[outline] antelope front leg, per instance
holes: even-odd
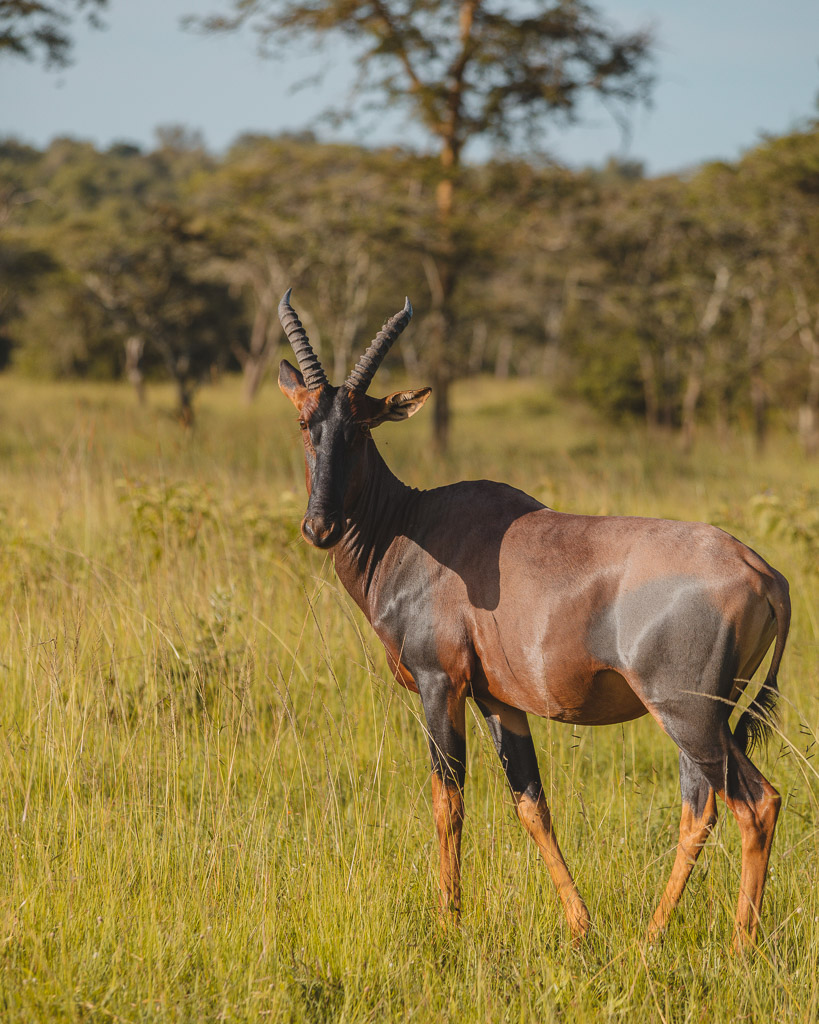
[[[574,942],[582,939],[590,928],[590,915],[563,857],[553,828],[549,809],[543,793],[536,753],[525,713],[500,702],[481,699],[477,703],[485,717],[508,780],[520,821],[534,840],[550,874],[553,883],[561,900]]]
[[[441,915],[450,914],[457,919],[461,911],[460,855],[463,815],[464,817],[462,790],[460,786],[443,780],[437,771],[433,770],[432,783],[433,810],[440,849],[439,900]]]
[[[460,873],[460,855],[462,826],[464,814],[463,794],[465,781],[465,697],[457,692],[447,676],[416,678],[420,691],[428,729],[428,736],[432,765],[432,788],[433,810],[440,848],[440,872],[439,881],[441,914],[459,917],[461,908]]]

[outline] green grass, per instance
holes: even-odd
[[[676,748],[649,720],[596,730],[533,722],[545,783],[564,852],[591,910],[595,928],[585,948],[574,950],[544,868],[513,816],[501,770],[482,725],[470,715],[463,921],[459,930],[438,925],[427,753],[417,699],[391,681],[380,646],[333,576],[330,560],[298,538],[305,498],[298,432],[290,405],[270,386],[248,410],[232,381],[201,394],[197,429],[185,436],[171,417],[171,392],[156,387],[142,410],[124,387],[36,385],[0,376],[0,1013],[4,1021],[708,1021],[815,1021],[819,1012],[819,785],[814,754],[819,730],[819,469],[782,436],[759,458],[744,438],[703,438],[692,456],[683,456],[671,438],[602,426],[590,412],[563,403],[532,382],[475,381],[456,390],[456,443],[445,461],[427,451],[428,416],[379,429],[380,450],[406,482],[427,486],[472,476],[506,479],[562,510],[706,519],[732,530],[772,561],[791,580],[795,619],[780,681],[784,697],[781,732],[759,764],[784,796],[758,950],[744,958],[727,952],[740,872],[738,830],[723,813],[663,944],[650,947],[642,936],[672,865],[679,813]]]

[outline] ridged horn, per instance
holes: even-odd
[[[410,301],[406,297],[403,309],[386,321],[368,348],[346,380],[345,385],[348,389],[365,393],[375,373],[391,347],[410,321],[413,313]]]
[[[306,386],[308,390],[316,390],[319,386],[329,383],[319,360],[312,349],[307,334],[289,301],[292,289],[288,289],[278,305],[278,314],[281,325],[294,352]]]

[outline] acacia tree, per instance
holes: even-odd
[[[433,314],[427,321],[429,340],[427,356],[435,395],[434,434],[440,448],[446,445],[449,422],[449,385],[458,368],[449,340],[454,322],[457,279],[469,262],[469,235],[458,232],[454,213],[463,151],[470,142],[481,137],[505,145],[538,140],[548,120],[569,122],[577,118],[581,102],[590,93],[616,108],[648,97],[650,38],[646,31],[622,33],[610,26],[592,4],[579,0],[533,0],[525,5],[509,0],[289,0],[224,0],[229,11],[192,22],[207,31],[233,31],[250,26],[264,47],[307,37],[318,40],[342,34],[357,44],[358,91],[377,95],[384,104],[403,107],[436,144],[438,159],[436,195],[437,231],[430,241],[427,266]]]

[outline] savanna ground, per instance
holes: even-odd
[[[435,861],[426,747],[416,698],[393,683],[377,641],[334,579],[330,561],[298,538],[304,500],[300,443],[292,408],[271,385],[249,410],[232,381],[201,393],[197,429],[185,436],[170,414],[171,395],[157,386],[142,409],[125,388],[108,385],[33,385],[5,375],[0,378],[0,1005],[3,1021],[649,1021],[815,1021],[819,1012],[819,757],[819,469],[782,433],[759,458],[743,437],[702,437],[692,457],[682,456],[672,438],[607,427],[534,382],[472,382],[456,391],[457,422],[452,455],[437,461],[427,449],[427,415],[379,429],[380,448],[401,477],[419,486],[479,475],[508,480],[561,510],[708,519],[739,535],[787,574],[792,586],[794,621],[782,672],[781,731],[758,762],[785,798],[765,901],[763,941],[748,957],[727,952],[739,874],[739,831],[722,815],[663,944],[647,945],[643,932],[672,866],[679,814],[676,749],[649,719],[601,730],[533,722],[545,783],[564,852],[593,914],[594,930],[584,948],[573,950],[545,870],[514,817],[501,769],[482,724],[471,715],[464,865],[464,914],[460,929],[439,927],[436,914]]]

